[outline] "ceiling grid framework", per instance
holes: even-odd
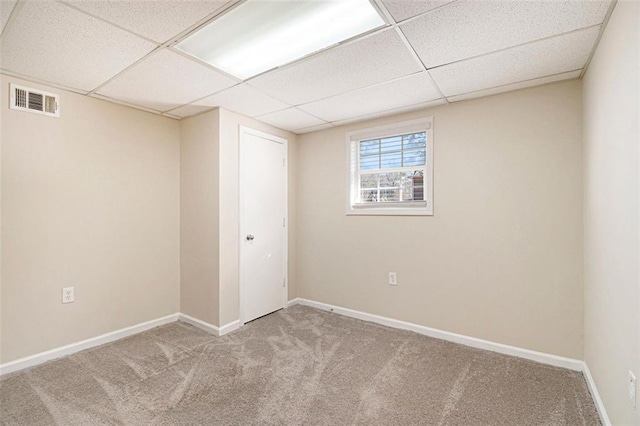
[[[200,28],[249,0],[185,0],[112,2],[105,0],[0,0],[0,73],[179,119],[221,107],[296,133],[305,133],[372,118],[580,77],[593,53],[615,0],[566,1],[404,0],[371,0],[386,25],[242,81],[174,47]]]

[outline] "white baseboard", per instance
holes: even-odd
[[[288,307],[297,304],[308,306],[362,320],[380,324],[394,328],[412,331],[424,335],[472,347],[518,357],[558,367],[579,371],[583,370],[583,361],[535,351],[476,338],[440,330],[416,324],[345,308],[301,298],[296,298],[288,302]]]
[[[218,336],[222,336],[236,330],[240,328],[241,325],[240,320],[237,320],[220,327],[219,326]]]
[[[180,313],[179,316],[180,320],[184,321],[201,329],[217,336],[222,336],[231,332],[239,328],[240,326],[240,321],[238,320],[234,321],[223,326],[219,327],[183,313]]]
[[[298,304],[312,307],[367,321],[373,322],[392,327],[411,331],[437,338],[478,348],[523,358],[546,364],[582,372],[603,426],[612,426],[603,402],[598,392],[597,387],[586,362],[582,361],[529,350],[448,332],[380,316],[349,309],[301,298],[295,298],[287,302],[289,307]]]
[[[219,328],[216,326],[186,314],[180,313],[179,316],[179,320],[185,322],[203,330],[214,335],[218,335]]]
[[[34,366],[55,359],[108,343],[166,324],[177,321],[179,317],[178,313],[142,323],[104,334],[78,342],[70,344],[23,358],[0,365],[0,376]]]
[[[295,298],[290,300],[289,300],[287,304],[287,307],[290,307],[297,304],[301,304],[299,303],[301,299],[299,298]]]
[[[220,327],[215,326],[185,314],[180,313],[176,313],[167,316],[128,327],[91,338],[9,362],[0,365],[0,376],[21,370],[41,364],[51,360],[59,358],[137,334],[159,326],[180,320],[184,321],[208,332],[216,336],[222,336],[235,330],[240,327],[240,321],[238,320]]]
[[[595,382],[593,378],[586,362],[583,362],[583,374],[589,390],[593,400],[601,421],[604,426],[611,426],[611,423],[602,400],[597,389]]]

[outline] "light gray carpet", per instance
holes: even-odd
[[[301,306],[295,306],[257,320],[220,339],[184,323],[175,323],[5,377],[0,382],[0,420],[2,424],[35,425],[46,424],[79,425],[113,424],[306,425],[599,425],[598,417],[581,374],[528,361],[458,345]]]

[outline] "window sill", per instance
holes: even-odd
[[[433,210],[425,207],[369,207],[363,208],[353,207],[349,207],[346,212],[346,216],[433,216]]]

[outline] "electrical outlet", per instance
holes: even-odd
[[[628,385],[628,396],[634,408],[636,407],[636,378],[632,371],[627,372],[629,376]]]
[[[398,285],[396,272],[389,272],[389,285]]]
[[[71,303],[75,302],[74,287],[65,287],[67,288],[62,288],[62,304]]]

